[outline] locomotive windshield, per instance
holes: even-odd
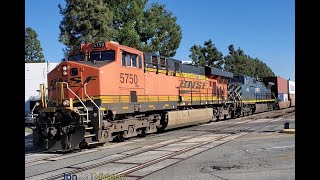
[[[114,61],[115,59],[115,51],[113,50],[110,50],[106,51],[97,51],[91,52],[89,56],[89,60],[106,61]]]
[[[68,57],[68,60],[71,61],[83,61],[84,59],[84,53],[78,53],[80,54],[75,54]]]

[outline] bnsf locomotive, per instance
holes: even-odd
[[[228,118],[232,118],[244,115],[271,110],[277,107],[278,104],[271,87],[276,85],[270,81],[261,82],[247,76],[237,75],[212,67],[205,67],[183,64],[178,60],[167,58],[150,53],[145,53],[133,48],[128,47],[112,42],[104,42],[81,44],[79,48],[72,51],[66,61],[62,62],[48,74],[48,99],[46,100],[46,88],[41,84],[40,89],[42,97],[38,109],[38,114],[33,131],[34,146],[48,150],[70,150],[76,147],[84,148],[90,146],[100,145],[110,141],[122,141],[128,138],[162,131],[168,129]]]

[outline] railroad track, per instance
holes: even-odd
[[[142,178],[138,176],[134,176],[135,172],[139,172],[139,170],[153,166],[162,162],[170,161],[175,163],[180,161],[184,154],[195,152],[199,153],[225,143],[249,133],[257,130],[277,120],[268,119],[256,120],[258,118],[264,115],[269,118],[276,117],[283,115],[287,116],[294,114],[294,110],[285,109],[287,110],[282,110],[262,113],[248,116],[246,120],[239,118],[243,121],[232,122],[229,124],[217,127],[211,130],[215,132],[205,133],[201,135],[197,135],[168,140],[157,143],[156,144],[129,150],[133,153],[119,152],[116,154],[127,154],[120,156],[114,156],[112,155],[107,157],[95,159],[90,161],[72,165],[67,167],[64,167],[43,173],[35,174],[26,179],[62,179],[62,169],[68,168],[69,170],[65,172],[72,174],[81,173],[85,173],[96,168],[110,164],[130,163],[134,165],[119,172],[112,173],[116,176],[124,176]],[[150,152],[157,153],[163,152],[163,150],[168,153],[163,154],[158,157],[137,164],[132,162],[132,158],[146,155]],[[74,156],[79,156],[84,153],[93,153],[108,148],[107,146],[102,148],[96,148],[92,150],[83,151],[70,155],[63,156],[61,155],[54,157],[50,157],[39,160],[45,162],[45,160],[52,159],[60,160]],[[177,151],[172,152],[167,150],[178,145],[182,145],[182,148]],[[168,131],[163,134],[167,136],[177,132],[175,131]],[[193,127],[179,128],[187,131],[197,126],[191,126]],[[36,164],[37,160],[27,162],[26,167],[32,163]],[[156,136],[143,138],[147,140],[158,137],[158,135],[154,135]],[[248,123],[252,123],[255,122],[252,126],[247,127]],[[120,145],[126,142],[119,143]],[[127,143],[131,143],[128,140]],[[110,148],[112,148],[111,144]]]
[[[59,154],[45,153],[41,153],[43,152],[36,150],[32,150],[34,151],[26,151],[29,153],[25,155],[25,166],[27,167],[39,164],[41,163],[35,163],[38,161],[42,161],[42,163],[46,163],[46,160],[62,156],[65,154],[61,153]],[[288,112],[290,116],[291,112],[294,112],[294,108],[288,108],[290,109],[279,110],[275,111],[265,112],[257,114],[254,114],[250,116],[246,116],[235,119],[236,121],[248,119],[267,118],[273,118],[285,115],[286,116]],[[217,132],[222,130],[221,127],[223,128],[230,127],[236,125],[236,123],[232,122],[235,120],[230,120],[228,123],[222,126],[216,127],[210,132]],[[101,150],[102,150],[106,148],[111,148],[117,144],[119,143],[107,143],[103,146],[94,149]],[[88,152],[86,153],[92,152],[96,152],[91,150],[85,149],[77,149],[77,150],[71,152],[71,153]],[[160,134],[151,134],[146,137],[142,139],[148,140],[153,138],[157,138]],[[169,135],[175,133],[176,129],[170,129],[161,134],[164,135]],[[191,125],[193,126],[179,128],[177,129],[182,129],[187,131],[189,130],[193,130],[191,129],[200,125]],[[125,142],[128,142],[142,138],[132,138]],[[213,123],[218,123],[216,122],[211,122],[203,125],[210,125]],[[69,156],[65,156],[66,159]],[[81,155],[82,153],[78,154]],[[71,157],[74,155],[70,156]],[[31,157],[34,156],[36,157]]]

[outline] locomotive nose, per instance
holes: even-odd
[[[70,78],[75,77],[77,77],[79,73],[79,68],[75,65],[71,63],[68,62],[64,62],[59,65],[52,71],[48,74],[49,87],[50,86],[54,86],[56,82],[69,82]]]

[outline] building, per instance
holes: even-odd
[[[40,84],[44,83],[46,88],[47,86],[47,75],[52,69],[56,67],[59,63],[25,63],[25,114],[28,114],[33,107],[36,101],[40,99],[40,94],[38,91],[40,87]]]

